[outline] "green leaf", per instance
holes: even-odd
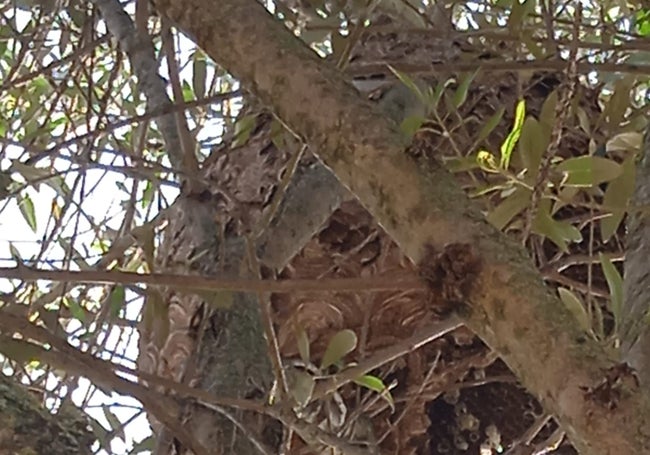
[[[607,242],[617,230],[625,214],[627,205],[634,192],[636,177],[636,172],[635,157],[631,154],[622,164],[622,171],[621,175],[611,181],[608,185],[603,198],[603,204],[607,210],[611,211],[611,215],[601,219],[600,224],[601,237],[603,242]]]
[[[536,0],[514,0],[512,6],[508,20],[508,28],[513,32],[517,32],[522,28],[523,22],[528,15],[529,14],[534,11],[536,4]]]
[[[114,286],[109,295],[109,302],[110,314],[112,318],[116,318],[119,316],[120,312],[125,305],[125,290],[124,286],[120,285]]]
[[[405,73],[399,71],[392,67],[393,66],[388,65],[389,70],[410,90],[417,95],[418,98],[424,103],[426,100],[425,96],[421,89],[415,81],[409,76]]]
[[[321,370],[323,370],[334,364],[339,362],[343,357],[354,350],[357,344],[357,337],[354,331],[347,329],[340,331],[333,336],[328,345],[321,361]]]
[[[409,116],[404,119],[400,125],[400,129],[403,133],[409,137],[412,137],[420,128],[425,120],[422,116],[415,115],[413,116]]]
[[[526,208],[530,204],[531,194],[529,190],[519,187],[512,194],[501,202],[496,208],[491,211],[487,217],[487,220],[498,229],[501,230],[505,228],[516,215]]]
[[[503,169],[508,169],[512,152],[521,134],[522,128],[524,122],[526,109],[525,100],[518,100],[515,111],[515,116],[512,129],[501,146],[501,154],[500,167]]]
[[[129,453],[131,455],[136,455],[141,453],[146,452],[152,453],[155,446],[156,441],[154,436],[150,435],[144,439],[136,443],[135,443],[133,447]]]
[[[640,36],[644,37],[650,35],[650,9],[641,9],[635,14],[634,19],[635,27],[636,31]]]
[[[465,102],[467,98],[468,90],[472,82],[478,73],[479,69],[476,69],[475,71],[465,76],[460,83],[453,96],[452,100],[454,107],[458,108]]]
[[[613,180],[622,174],[622,169],[621,165],[609,159],[602,157],[585,155],[565,160],[556,167],[557,171],[562,172],[566,174],[566,179],[562,182],[566,185],[584,187],[589,187]]]
[[[539,171],[542,156],[548,145],[548,141],[550,137],[550,132],[547,134],[537,120],[529,116],[524,122],[521,133],[521,137],[519,143],[519,151],[521,155],[522,162],[524,166],[528,171],[527,175],[532,179],[536,177]]]
[[[607,281],[610,294],[609,308],[614,317],[615,325],[615,332],[617,331],[622,319],[622,309],[624,301],[623,288],[623,279],[618,271],[609,258],[601,252],[599,256],[603,272]]]
[[[235,138],[233,142],[232,147],[238,147],[244,145],[248,140],[256,123],[258,117],[254,114],[250,114],[244,116],[237,120],[235,124]]]
[[[183,99],[184,102],[193,101],[191,100],[195,99],[193,88],[190,86],[189,82],[184,80],[181,84],[181,88]]]
[[[642,145],[643,135],[641,132],[633,131],[629,131],[620,133],[608,140],[606,146],[606,152],[625,151],[635,151],[640,150]]]
[[[9,249],[11,258],[18,264],[24,264],[24,261],[19,251],[12,242],[9,242]]]
[[[86,312],[79,303],[76,298],[73,298],[66,296],[62,299],[64,304],[69,310],[73,318],[85,324],[86,322]]]
[[[309,339],[306,332],[302,326],[296,322],[294,325],[294,329],[297,341],[298,350],[302,361],[306,364],[310,363],[310,344]]]
[[[503,117],[505,111],[505,107],[501,106],[485,123],[478,134],[476,139],[476,143],[479,143],[487,138],[494,129],[499,123]]]
[[[546,237],[555,243],[563,252],[568,253],[568,242],[578,242],[582,240],[582,236],[579,230],[566,221],[558,221],[554,219],[549,212],[550,204],[550,200],[545,200],[540,203],[537,214],[532,226],[535,233]]]
[[[146,208],[152,203],[155,194],[155,190],[154,185],[152,181],[147,181],[144,188],[141,203],[142,208]]]
[[[315,380],[313,376],[306,371],[292,368],[288,372],[289,392],[294,399],[299,405],[304,406],[308,404],[311,399],[315,385]]]
[[[445,90],[449,85],[453,83],[453,79],[448,79],[445,81],[441,81],[436,85],[435,90],[429,89],[426,94],[426,99],[425,104],[432,112],[436,108]]]
[[[207,66],[205,58],[200,51],[197,50],[194,54],[193,65],[193,86],[195,98],[198,99],[205,97],[206,85],[206,70]]]
[[[547,97],[543,104],[539,117],[539,121],[545,133],[550,137],[551,132],[556,122],[556,108],[558,100],[558,93],[556,89]]]
[[[37,223],[35,213],[34,205],[32,200],[29,194],[19,194],[17,200],[20,211],[28,225],[34,233],[37,231]]]
[[[392,411],[394,411],[394,401],[392,396],[388,388],[381,379],[375,376],[369,375],[364,375],[354,380],[356,384],[378,393],[385,399],[391,408]]]
[[[120,421],[118,417],[114,414],[109,405],[103,405],[102,408],[103,414],[108,422],[111,429],[113,433],[120,437],[120,438],[125,439],[124,429],[124,425]]]
[[[584,332],[589,333],[591,332],[591,324],[585,308],[580,299],[572,292],[568,289],[559,287],[558,289],[559,297],[565,305],[574,316],[578,322],[580,327]]]
[[[622,121],[626,111],[630,106],[630,94],[637,78],[633,75],[628,75],[615,82],[613,92],[607,104],[603,113],[607,121],[607,128],[610,130],[616,130]]]
[[[445,166],[451,173],[463,172],[478,168],[479,167],[478,158],[477,156],[469,156],[465,157],[452,157],[445,160]]]

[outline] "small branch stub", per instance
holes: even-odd
[[[472,245],[464,243],[455,243],[446,246],[443,252],[437,253],[434,247],[428,243],[425,247],[425,253],[419,265],[419,275],[426,282],[431,294],[432,301],[443,305],[442,313],[458,309],[459,306],[467,303],[472,287],[481,269],[481,261],[476,250]]]

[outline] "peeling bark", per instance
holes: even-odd
[[[321,62],[316,55],[277,22],[254,0],[226,0],[216,3],[203,0],[156,0],[155,4],[216,61],[227,69],[264,102],[273,107],[278,117],[309,144],[319,157],[370,211],[413,261],[420,262],[427,245],[442,252],[448,244],[472,244],[480,256],[482,268],[468,299],[471,310],[466,316],[467,324],[500,354],[525,385],[557,418],[580,451],[593,454],[650,453],[650,406],[648,392],[627,389],[613,411],[584,392],[598,385],[611,363],[602,349],[584,337],[564,305],[548,290],[523,250],[487,223],[447,172],[435,159],[417,160],[405,153],[406,143],[394,124],[388,121],[377,109],[363,100],[335,69]],[[419,153],[427,144],[416,141],[409,150]]]

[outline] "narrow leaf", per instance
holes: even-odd
[[[381,379],[375,376],[369,375],[364,375],[354,380],[356,384],[378,393],[385,399],[394,412],[394,401],[392,396],[388,388]]]
[[[607,242],[617,230],[624,217],[627,205],[634,192],[636,177],[635,157],[632,155],[625,160],[622,164],[622,171],[621,175],[611,181],[608,185],[603,198],[603,205],[612,212],[610,216],[602,218],[600,222],[601,237],[604,242]]]
[[[116,318],[119,316],[120,312],[125,305],[125,290],[124,286],[120,285],[116,285],[111,291],[109,297],[110,314],[112,318]]]
[[[623,280],[620,274],[610,259],[605,255],[599,252],[599,256],[604,275],[607,281],[610,294],[610,310],[614,316],[615,326],[615,331],[617,331],[621,321],[622,315],[623,297]]]
[[[568,289],[564,288],[558,288],[559,297],[569,310],[574,316],[578,322],[581,329],[588,333],[591,331],[591,326],[589,318],[584,306],[578,297]]]
[[[494,129],[499,123],[503,117],[505,111],[505,107],[501,106],[484,124],[476,138],[476,142],[479,143],[487,138]]]
[[[194,52],[193,67],[193,84],[194,94],[197,100],[205,96],[206,86],[206,72],[207,66],[205,58],[199,51]]]
[[[29,194],[19,195],[18,196],[18,204],[20,211],[28,225],[33,232],[37,232],[37,224],[34,205],[32,200]]]
[[[453,105],[458,108],[466,101],[469,88],[472,82],[478,73],[479,69],[478,69],[473,72],[467,75],[463,78],[453,96]]]
[[[530,191],[523,188],[518,188],[518,189],[487,215],[487,220],[498,229],[501,230],[507,226],[514,217],[527,207],[530,203]]]
[[[321,369],[323,370],[338,362],[346,355],[354,350],[357,344],[357,337],[354,331],[347,329],[340,331],[333,336],[328,345],[321,361]]]
[[[501,154],[500,167],[503,169],[508,169],[512,152],[521,134],[522,128],[524,122],[526,109],[525,100],[518,101],[515,111],[515,115],[513,123],[513,127],[501,146]]]

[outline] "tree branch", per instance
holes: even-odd
[[[428,246],[442,252],[448,245],[469,244],[478,252],[482,266],[465,301],[471,306],[466,323],[500,354],[521,380],[558,419],[578,449],[591,454],[650,453],[650,408],[647,391],[627,390],[616,409],[609,409],[584,390],[596,386],[611,363],[602,349],[586,339],[565,306],[544,285],[537,271],[523,250],[486,222],[445,169],[433,159],[418,162],[406,153],[402,135],[376,108],[364,101],[333,67],[323,64],[317,56],[253,0],[224,0],[217,3],[205,0],[155,0],[159,10],[173,20],[213,58],[227,69],[265,103],[273,107],[278,117],[309,144],[318,156],[359,199],[393,237],[409,257],[420,263]],[[409,150],[416,153],[427,147],[417,139]]]

